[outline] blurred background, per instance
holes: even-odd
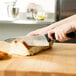
[[[23,36],[30,32],[39,28],[41,28],[47,26],[48,26],[53,23],[60,20],[70,16],[74,14],[76,14],[76,0],[0,0],[0,40],[2,40],[12,37]],[[75,42],[76,40],[72,39],[74,40],[66,41],[69,42]]]

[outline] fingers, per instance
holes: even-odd
[[[55,39],[59,41],[65,41],[70,39],[72,38],[69,38],[66,36],[67,35],[62,32],[58,32],[56,31],[55,33],[54,30],[48,32],[48,36],[52,41],[53,39],[52,35],[54,32],[55,35]]]
[[[49,31],[48,34],[48,36],[52,41],[53,39],[52,33],[53,34],[55,33],[53,31]]]
[[[56,40],[61,41],[65,41],[69,39],[71,38],[66,37],[66,35],[62,33],[60,34],[61,33],[57,33],[55,34]]]
[[[33,31],[27,34],[26,36],[31,36],[42,35],[47,34],[48,30],[47,32],[47,29],[40,29]]]
[[[33,36],[46,34],[47,30],[47,28],[43,29],[45,28],[40,28],[42,29],[38,29],[31,32],[26,35],[27,36]]]
[[[39,35],[41,34],[37,34],[31,33],[33,34],[28,34],[25,36],[34,36]]]
[[[33,31],[29,33],[25,36],[33,36],[40,35],[40,33],[35,31]]]

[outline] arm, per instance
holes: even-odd
[[[42,35],[48,33],[48,31],[49,31],[57,27],[62,25],[63,24],[71,22],[71,20],[76,20],[76,15],[72,15],[74,16],[71,16],[67,18],[57,22],[50,25],[46,27],[38,29],[27,34],[27,36],[32,35]]]

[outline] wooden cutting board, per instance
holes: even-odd
[[[39,53],[39,54],[32,56],[21,56],[13,55],[11,59],[5,60],[1,60],[0,63],[0,76],[76,76],[76,44],[60,43],[54,43],[53,48],[51,49],[49,49],[45,51]]]

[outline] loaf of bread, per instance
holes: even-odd
[[[49,46],[31,46],[27,45],[25,41],[20,41],[22,40],[18,41],[14,40],[16,41],[12,41],[11,46],[10,54],[11,52],[11,54],[15,54],[20,55],[27,56],[31,55],[30,56],[38,53],[52,47],[53,43],[53,41],[51,41],[49,42]]]

